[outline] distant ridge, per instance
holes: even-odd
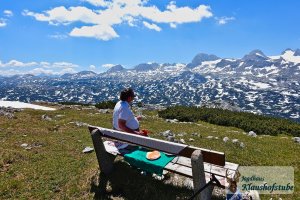
[[[284,117],[300,122],[300,62],[299,49],[295,50],[287,49],[281,55],[267,56],[260,50],[252,51],[241,58],[234,59],[220,58],[214,55],[200,53],[196,55],[188,65],[180,63],[142,63],[130,69],[126,69],[121,65],[115,65],[106,72],[97,74],[91,71],[87,71],[55,77],[51,76],[41,77],[29,75],[18,75],[11,77],[0,77],[0,100],[17,100],[27,102],[31,101],[64,102],[96,103],[108,100],[117,100],[119,92],[125,87],[132,87],[136,92],[138,101],[142,101],[146,104],[155,104],[159,106],[182,105],[193,105],[198,106],[207,105],[211,102],[220,102],[225,105],[232,105],[241,109],[241,111]]]

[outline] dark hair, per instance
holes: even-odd
[[[135,97],[133,90],[134,89],[129,88],[125,88],[127,89],[122,90],[120,94],[120,100],[124,101],[128,101],[126,100],[130,97]]]

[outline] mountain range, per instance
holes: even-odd
[[[94,103],[106,100],[117,100],[120,90],[126,87],[132,87],[137,93],[137,102],[141,101],[147,104],[154,104],[166,106],[175,105],[190,105],[216,107],[220,107],[235,110],[282,117],[293,119],[300,122],[300,49],[287,49],[277,56],[266,56],[261,50],[255,50],[240,58],[221,58],[215,55],[201,53],[195,56],[189,64],[177,63],[142,63],[128,70],[121,65],[115,65],[105,72],[100,74],[90,71],[84,71],[73,74],[65,74],[59,77],[24,75],[19,75],[8,77],[0,76],[0,100],[17,100],[25,102],[36,101],[45,101],[52,102],[69,101],[87,103]]]

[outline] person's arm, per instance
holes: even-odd
[[[131,133],[139,135],[143,135],[141,132],[137,131],[134,130],[127,127],[126,124],[126,120],[120,119],[118,119],[118,123],[119,129],[123,130],[125,132]]]

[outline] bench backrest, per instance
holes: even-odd
[[[153,138],[132,134],[115,130],[99,127],[93,126],[89,126],[90,133],[97,128],[100,132],[102,137],[118,140],[124,142],[133,144],[148,148],[157,150],[172,154],[181,156],[191,158],[192,153],[196,150],[201,150],[203,157],[203,161],[209,163],[216,165],[223,166],[225,165],[225,154],[222,152],[213,151],[208,149],[200,148],[187,145],[170,142]]]

